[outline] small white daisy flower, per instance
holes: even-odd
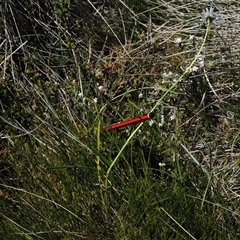
[[[157,125],[160,127],[161,127],[165,124],[162,122],[161,122]]]
[[[193,66],[190,70],[190,72],[197,72],[198,68],[197,66]]]
[[[175,119],[175,115],[173,113],[170,117],[170,121],[174,120]]]
[[[194,38],[194,35],[190,35],[189,38],[191,40],[195,39]]]
[[[168,78],[170,78],[171,77],[173,73],[170,71],[168,73],[164,72],[163,75],[163,77]]]
[[[175,43],[179,44],[179,43],[183,42],[182,41],[181,37],[177,37],[175,40]]]
[[[103,87],[102,85],[98,87],[98,89],[100,92],[104,92],[105,89],[104,86]]]
[[[207,8],[204,10],[203,11],[201,15],[201,20],[203,23],[207,23],[205,22],[209,19],[211,21],[215,20],[214,19],[214,8],[212,7],[208,8]]]
[[[159,162],[159,164],[158,162],[159,167],[163,167],[166,166],[166,163]]]
[[[154,124],[154,120],[151,119],[149,122],[149,126],[152,126]]]

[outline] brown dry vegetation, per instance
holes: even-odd
[[[238,1],[221,1],[210,5],[205,1],[137,1],[131,0],[37,1],[10,1],[1,2],[0,49],[0,127],[1,132],[0,157],[0,235],[8,239],[238,239],[240,223],[239,141],[240,109],[239,99],[240,77],[239,53],[240,7]],[[155,108],[155,118],[151,128],[146,122],[135,132],[136,127],[110,132],[100,132],[101,126],[148,112]],[[203,10],[214,8],[213,17],[204,19]],[[204,38],[209,18],[212,24],[205,43]],[[185,71],[192,63],[200,48],[200,54],[189,71]]]

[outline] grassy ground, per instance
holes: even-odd
[[[240,116],[239,92],[240,80],[239,53],[240,7],[238,1],[228,1],[210,5],[203,1],[137,1],[133,0],[95,1],[53,1],[6,1],[1,4],[0,71],[0,123],[1,129],[0,156],[0,235],[5,239],[198,239],[240,239],[239,170],[240,164],[239,137]],[[152,120],[117,130],[103,131],[103,127],[122,120],[152,112],[156,115]]]

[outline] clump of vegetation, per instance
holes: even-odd
[[[239,201],[239,86],[238,31],[230,27],[239,24],[237,9],[231,8],[238,4],[234,0],[227,4],[208,5],[203,1],[149,1],[120,0],[112,1],[67,1],[48,1],[7,1],[2,5],[1,26],[0,78],[1,140],[0,180],[1,218],[0,234],[7,239],[209,239],[238,239],[240,222]],[[149,121],[117,130],[103,131],[103,127],[122,120],[152,112],[156,113],[155,118]],[[233,11],[237,18],[231,18]]]

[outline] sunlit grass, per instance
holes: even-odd
[[[67,1],[38,3],[5,3],[4,27],[6,40],[1,43],[0,65],[2,78],[0,87],[1,101],[1,120],[0,181],[1,221],[0,234],[7,239],[238,239],[240,218],[239,205],[239,102],[239,81],[236,42],[223,42],[220,22],[225,25],[223,16],[228,10],[227,6],[221,5],[225,12],[215,5],[210,6],[198,1],[188,1],[182,3],[151,1],[115,1],[103,4],[87,0],[81,5]],[[102,131],[105,126],[126,119],[152,112],[156,113],[154,120],[111,131]],[[234,52],[218,52],[221,45],[230,45]],[[39,10],[31,8],[32,4]]]

